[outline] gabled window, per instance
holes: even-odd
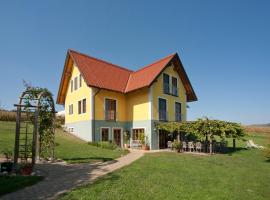
[[[159,100],[158,104],[159,114],[159,120],[162,121],[167,121],[167,104],[166,99],[159,98],[158,100]]]
[[[69,115],[72,115],[73,113],[73,104],[69,105]]]
[[[173,77],[172,78],[172,95],[177,96],[178,96],[178,87],[177,78]]]
[[[80,73],[79,80],[79,87],[82,87],[82,75]]]
[[[70,84],[71,92],[73,92],[73,80],[71,80]]]
[[[169,75],[164,73],[163,76],[163,90],[164,94],[170,94],[170,86],[169,79],[170,81]]]
[[[78,77],[75,77],[74,82],[74,90],[77,90],[78,88]]]
[[[177,122],[182,121],[181,108],[181,103],[175,102],[175,121],[179,121]]]
[[[78,114],[81,114],[86,113],[86,99],[85,99],[78,101]]]
[[[105,120],[111,120],[115,121],[116,119],[116,100],[110,99],[105,99]]]

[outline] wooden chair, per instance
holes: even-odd
[[[182,147],[183,151],[186,151],[187,149],[187,143],[186,142],[182,142]]]
[[[201,152],[202,150],[202,143],[200,142],[196,142],[196,150],[197,152]]]
[[[193,142],[188,142],[188,148],[190,152],[193,152],[194,150],[194,146]]]

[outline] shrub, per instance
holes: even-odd
[[[100,142],[88,142],[89,145],[95,146],[101,148],[112,150],[115,150],[120,148],[115,144],[109,141],[102,141]]]
[[[63,124],[64,126],[65,121],[65,117],[61,116],[56,116],[55,123],[55,128],[62,128]]]
[[[172,144],[172,148],[178,151],[179,153],[181,151],[182,147],[182,143],[180,141],[174,140],[174,142]]]
[[[265,156],[268,161],[270,161],[270,140],[265,150]]]

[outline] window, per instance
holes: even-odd
[[[101,131],[101,140],[104,141],[108,141],[109,139],[109,129],[107,128],[102,128]]]
[[[79,87],[82,87],[82,75],[80,73],[79,80]]]
[[[166,103],[167,105],[166,99],[159,98],[159,106],[158,104],[159,112],[159,120],[162,121],[167,121],[167,107]]]
[[[181,121],[182,120],[181,113],[181,103],[175,102],[175,121]]]
[[[86,113],[86,99],[84,99],[79,101],[78,102],[78,114]]]
[[[173,77],[172,78],[172,95],[177,96],[178,96],[178,91],[177,78]]]
[[[163,77],[163,92],[166,94],[170,94],[170,88],[169,79],[170,79],[168,74],[165,74],[164,72]]]
[[[74,90],[77,90],[78,88],[78,77],[75,77],[74,82]]]
[[[73,92],[73,80],[71,80],[70,84],[71,92]]]
[[[78,101],[78,114],[81,114],[82,112],[81,107],[82,109],[81,102],[82,101]]]
[[[116,100],[110,99],[105,99],[105,120],[116,120]]]
[[[69,105],[69,115],[72,115],[73,113],[73,104]]]
[[[143,134],[144,137],[144,129],[133,129],[132,132],[132,139],[135,140],[140,140],[141,136],[139,135]]]
[[[86,99],[83,99],[82,103],[83,102],[82,110],[82,113],[86,113]]]

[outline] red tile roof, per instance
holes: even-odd
[[[129,92],[134,90],[148,86],[150,86],[153,81],[163,70],[175,55],[175,54],[168,56],[141,69],[130,74],[129,80],[126,87],[125,92]]]
[[[132,71],[121,67],[102,60],[85,55],[77,52],[73,50],[69,50],[69,53],[71,57],[74,61],[76,65],[79,69],[82,75],[89,86],[97,87],[100,88],[107,89],[124,93],[129,77],[132,72]]]
[[[123,93],[127,93],[144,87],[150,86],[153,82],[158,76],[166,67],[170,62],[177,61],[180,65],[181,79],[183,83],[187,93],[188,101],[196,101],[197,99],[195,92],[194,92],[180,60],[176,53],[168,56],[147,66],[136,71],[132,71],[114,64],[89,56],[73,50],[68,50],[67,58],[70,56],[78,68],[85,80],[88,85],[94,87],[110,90]],[[63,86],[64,77],[62,77],[59,91],[57,101],[59,103],[63,103],[63,100],[59,100],[63,95],[60,96],[60,92]],[[64,70],[65,73],[66,66]]]

